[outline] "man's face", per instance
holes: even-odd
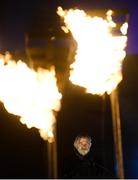
[[[90,151],[91,143],[89,139],[85,137],[83,137],[77,140],[76,148],[81,155],[85,155]]]

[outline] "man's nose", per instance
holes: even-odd
[[[82,143],[82,146],[87,146],[87,143]]]

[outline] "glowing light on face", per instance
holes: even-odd
[[[53,131],[56,120],[55,115],[60,109],[61,105],[60,101],[62,96],[59,92],[56,83],[55,71],[53,66],[50,70],[40,68],[36,71],[30,68],[23,62],[21,60],[17,62],[10,59],[12,57],[8,54],[4,55],[6,56],[0,55],[0,99],[0,100],[4,105],[7,111],[12,114],[19,116],[21,123],[25,124],[29,128],[33,127],[38,128],[41,136],[45,140],[52,141],[54,137]]]
[[[101,17],[91,17],[86,14],[83,10],[75,9],[64,10],[59,6],[57,11],[58,15],[64,18],[65,26],[66,27],[62,28],[66,33],[70,30],[72,34],[77,43],[77,48],[75,57],[75,61],[70,65],[70,81],[74,84],[84,87],[88,93],[103,95],[106,91],[109,94],[116,88],[118,84],[122,79],[122,75],[121,71],[122,65],[123,60],[126,54],[124,49],[126,46],[127,38],[126,34],[127,32],[128,24],[126,23],[123,24],[120,31],[121,35],[115,36],[112,33],[112,29],[117,26],[112,19],[112,15],[113,11],[109,10],[107,13],[107,18],[105,19]]]
[[[84,156],[84,155],[88,154],[89,150],[90,152],[91,143],[89,139],[85,137],[80,137],[82,138],[78,138],[75,142],[74,145],[77,150],[80,154]]]

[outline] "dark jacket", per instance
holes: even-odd
[[[113,177],[109,171],[102,166],[93,161],[91,157],[90,153],[84,156],[81,155],[77,152],[75,152],[75,156],[74,156],[71,158],[66,159],[64,163],[63,168],[62,178],[67,179],[82,179],[80,178],[87,179],[104,179],[113,178]]]

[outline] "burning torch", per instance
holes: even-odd
[[[51,175],[52,170],[52,176],[57,177],[56,152],[56,144],[50,142],[53,142],[55,138],[54,135],[56,119],[56,114],[60,109],[61,105],[60,101],[62,97],[61,93],[58,90],[55,73],[54,67],[47,69],[38,68],[37,71],[29,68],[25,63],[20,60],[16,62],[15,60],[11,59],[10,60],[11,56],[8,52],[4,55],[0,54],[0,80],[1,84],[0,93],[0,100],[4,105],[5,108],[9,113],[20,116],[20,122],[24,124],[29,128],[36,127],[39,131],[40,135],[43,139],[48,141],[48,145],[49,175]],[[51,152],[51,146],[53,149]]]
[[[111,32],[116,28],[117,24],[112,20],[113,11],[109,9],[106,13],[105,19],[99,16],[91,16],[87,15],[85,11],[79,9],[75,9],[63,10],[62,7],[58,7],[57,11],[58,15],[64,19],[65,26],[61,27],[66,33],[70,31],[77,44],[77,48],[75,56],[75,60],[70,66],[70,75],[69,79],[73,84],[81,86],[85,88],[87,93],[102,95],[106,92],[110,95],[112,110],[113,130],[116,156],[117,164],[117,174],[119,178],[124,178],[123,159],[121,129],[119,106],[117,91],[117,87],[122,79],[122,75],[121,71],[123,59],[124,59],[126,54],[125,49],[127,41],[127,33],[128,23],[126,22],[121,25],[119,29],[120,33],[119,35],[115,35]]]

